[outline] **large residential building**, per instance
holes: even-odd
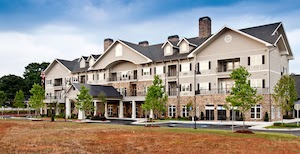
[[[197,117],[204,116],[206,120],[229,120],[232,116],[231,110],[227,110],[222,106],[226,103],[225,99],[229,94],[234,83],[229,74],[236,68],[243,66],[252,74],[249,79],[252,87],[256,88],[258,93],[263,95],[263,100],[246,113],[246,120],[262,120],[267,111],[273,120],[281,118],[280,109],[275,106],[272,98],[273,88],[282,75],[289,73],[289,61],[294,58],[286,36],[284,28],[281,22],[242,29],[235,29],[225,26],[215,33],[211,35],[211,18],[202,16],[199,20],[199,32],[198,36],[191,38],[180,37],[176,35],[167,37],[165,42],[152,45],[147,41],[135,43],[120,40],[104,39],[104,53],[97,55],[83,56],[77,59],[70,60],[55,59],[45,71],[46,76],[45,81],[46,96],[44,112],[51,111],[50,103],[56,102],[65,107],[61,110],[69,116],[73,113],[78,113],[74,105],[76,97],[80,89],[80,85],[84,85],[90,89],[90,93],[94,98],[94,103],[97,108],[96,114],[100,112],[98,96],[100,91],[106,93],[108,101],[105,105],[105,116],[109,117],[130,118],[136,118],[145,117],[145,113],[141,110],[141,105],[145,100],[147,89],[152,83],[155,74],[162,79],[165,91],[168,95],[167,110],[164,116],[169,117],[187,117],[189,114],[186,104],[190,102],[196,105],[195,112]],[[238,111],[233,114],[236,119],[241,116]]]

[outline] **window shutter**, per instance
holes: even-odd
[[[265,57],[266,56],[262,55],[262,64],[265,64]]]
[[[165,73],[165,66],[163,66],[163,73]]]
[[[265,79],[262,79],[262,88],[265,88]]]
[[[141,75],[143,76],[143,68],[141,71]]]
[[[104,72],[103,77],[105,80],[105,74]]]
[[[190,91],[192,91],[192,84],[190,84]]]
[[[198,61],[197,66],[197,72],[199,72],[200,68],[200,63]]]
[[[179,86],[179,90],[181,91],[181,83]]]
[[[198,92],[200,89],[200,84],[198,82],[197,87]]]
[[[248,85],[251,86],[251,80],[248,80]]]
[[[150,69],[150,76],[152,74],[151,67]]]
[[[211,69],[211,62],[210,60],[208,66],[209,68],[207,69]]]
[[[209,81],[209,86],[208,87],[210,92],[211,88],[211,83]]]
[[[192,71],[192,63],[190,63],[190,71]]]
[[[154,67],[154,74],[156,74],[156,67]]]
[[[248,66],[250,66],[250,57],[248,57]]]
[[[181,73],[181,63],[180,66],[180,70],[179,70]]]

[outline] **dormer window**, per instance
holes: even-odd
[[[188,52],[188,46],[186,42],[182,42],[180,46],[180,53],[184,53]]]
[[[117,44],[115,52],[115,56],[117,57],[122,56],[122,45],[121,44]]]
[[[84,59],[82,58],[80,61],[80,68],[84,68],[86,65],[86,63]]]

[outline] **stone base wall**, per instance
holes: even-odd
[[[226,102],[225,98],[229,95],[197,95],[196,98],[196,106],[197,110],[198,110],[196,115],[199,116],[201,112],[204,112],[204,117],[208,116],[206,114],[206,106],[209,105],[214,107],[214,120],[217,120],[218,110],[218,106],[222,106],[228,103]],[[246,112],[245,115],[245,120],[250,121],[263,121],[265,116],[266,112],[268,112],[269,118],[273,115],[272,121],[279,120],[282,118],[278,118],[278,111],[277,107],[275,107],[274,101],[271,96],[266,94],[267,95],[263,95],[263,100],[256,104],[261,106],[260,111],[260,118],[251,118],[251,109]],[[176,111],[177,115],[176,117],[181,115],[182,107],[182,106],[187,104],[191,101],[194,105],[194,96],[181,96],[178,100],[177,97],[169,97],[167,104],[167,111],[166,115],[168,116],[168,105],[172,105],[176,106]],[[230,118],[230,110],[226,110],[226,117],[228,121]],[[275,109],[271,112],[275,111],[274,113],[270,113],[271,108],[270,106],[270,102],[274,108]],[[271,102],[268,100],[271,99]]]

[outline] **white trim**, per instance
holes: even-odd
[[[225,26],[222,28],[215,34],[208,39],[199,46],[192,52],[187,56],[189,58],[194,57],[195,52],[201,48],[209,42],[218,35],[219,35],[220,32],[226,29],[228,29],[238,33],[252,39],[264,44],[267,46],[271,46],[273,45],[267,42],[252,36],[248,34],[238,30],[236,30],[227,26]]]
[[[282,22],[280,22],[280,23],[277,27],[272,33],[271,35],[275,35],[275,33],[279,28],[282,24]]]
[[[171,43],[170,42],[168,39],[162,46],[161,48],[165,48],[164,47],[168,42],[173,48],[177,48],[179,47],[175,46]]]
[[[184,38],[180,40],[177,44],[178,47],[183,40],[184,40],[190,45],[197,47],[198,45],[191,43],[184,37]]]
[[[58,61],[60,60],[56,59],[50,64],[49,64],[47,68],[44,70],[45,74],[46,74],[46,73],[50,67],[50,65],[51,67],[53,63],[54,64],[55,61],[61,65],[70,73],[71,73],[71,70],[70,70],[60,62]]]
[[[101,53],[101,56],[97,59],[93,65],[88,68],[88,70],[92,70],[92,66],[93,67],[99,62],[97,61],[101,61],[99,60],[103,58],[101,57],[105,57],[104,56],[114,45],[115,43],[116,45],[116,42],[120,43],[125,46],[131,50],[135,52],[144,58],[148,60],[144,63],[148,63],[153,61],[152,60],[139,52],[136,50],[127,45],[123,42],[121,40],[117,40],[113,42],[109,47],[109,48],[106,49],[102,55]]]

